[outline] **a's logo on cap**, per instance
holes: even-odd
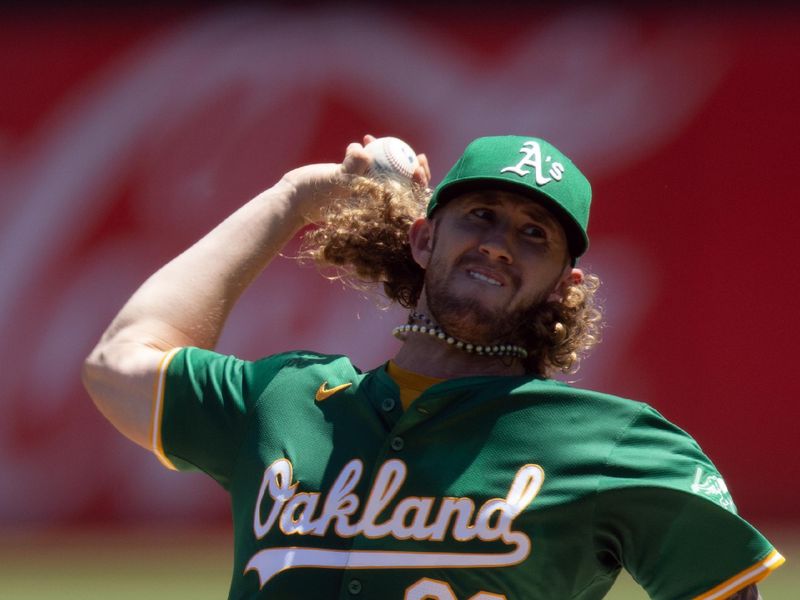
[[[535,175],[535,180],[537,185],[542,186],[552,181],[559,181],[562,179],[565,169],[562,163],[556,162],[552,162],[552,156],[547,156],[542,161],[542,154],[540,144],[532,139],[524,143],[519,151],[525,155],[516,165],[503,168],[500,173],[513,172],[522,177],[530,174],[531,170],[526,170],[522,167],[531,167]],[[548,173],[551,177],[546,177],[544,173],[544,168],[551,162]]]

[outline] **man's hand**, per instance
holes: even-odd
[[[377,138],[371,135],[365,135],[362,143],[355,142],[348,144],[342,164],[329,163],[306,165],[288,172],[282,179],[294,192],[292,202],[306,222],[319,222],[326,207],[331,203],[350,193],[349,185],[354,176],[366,176],[372,164],[373,159],[364,147]],[[419,165],[411,178],[414,183],[426,188],[430,180],[430,170],[427,158],[423,153],[418,155]]]
[[[344,172],[360,175],[364,175],[369,171],[372,161],[372,157],[364,148],[369,144],[378,138],[369,134],[364,136],[362,144],[352,143],[348,146],[343,163]],[[419,164],[412,176],[412,181],[422,187],[428,187],[431,176],[428,160],[425,154],[418,154],[417,157]]]

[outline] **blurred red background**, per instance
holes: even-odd
[[[400,136],[430,157],[436,184],[472,137],[515,132],[546,137],[566,152],[587,173],[595,188],[590,251],[581,265],[601,275],[608,324],[603,343],[569,381],[650,403],[694,435],[722,471],[743,515],[752,520],[797,519],[800,484],[797,475],[798,382],[792,375],[797,345],[797,193],[800,87],[800,12],[771,6],[639,11],[616,4],[547,10],[500,4],[492,11],[434,6],[424,11],[355,5],[289,8],[113,9],[7,11],[0,29],[0,321],[4,407],[0,428],[0,524],[71,525],[92,522],[225,522],[228,512],[225,494],[203,476],[166,473],[154,458],[118,435],[94,408],[78,381],[81,362],[120,306],[146,276],[291,167],[310,162],[340,160],[347,143],[366,133]],[[294,347],[348,353],[365,369],[378,365],[397,348],[389,330],[405,318],[401,311],[376,309],[373,302],[286,259],[278,259],[246,295],[232,317],[219,349],[249,358]]]

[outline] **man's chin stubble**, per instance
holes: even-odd
[[[507,314],[500,309],[491,311],[475,299],[465,299],[443,294],[439,290],[426,288],[426,301],[432,317],[448,334],[462,341],[475,344],[488,345],[506,343],[518,343],[516,338],[523,322],[530,313],[529,311]]]

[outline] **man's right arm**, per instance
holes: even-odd
[[[315,219],[322,207],[345,188],[350,175],[365,173],[369,160],[360,144],[353,144],[349,148],[343,164],[325,164],[309,165],[289,172],[276,185],[249,201],[192,246],[153,274],[132,296],[117,315],[85,362],[82,374],[84,385],[98,408],[124,435],[145,448],[150,446],[151,412],[155,381],[161,361],[169,350],[186,345],[212,349],[216,344],[227,317],[241,294],[304,224]]]

